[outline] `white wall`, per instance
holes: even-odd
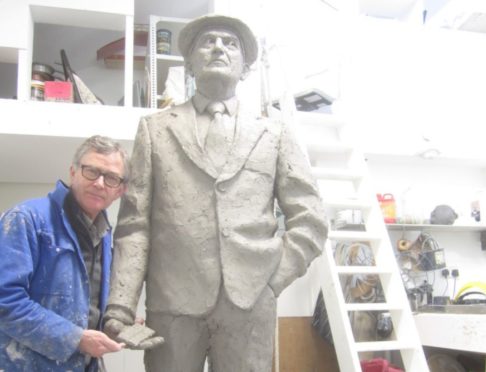
[[[445,30],[437,30],[390,21],[363,19],[357,27],[358,32],[350,50],[349,58],[344,67],[345,73],[343,107],[353,124],[357,139],[365,137],[372,140],[363,145],[370,151],[381,150],[391,153],[414,154],[428,147],[437,147],[445,156],[486,159],[482,150],[481,131],[486,115],[485,98],[486,71],[482,68],[486,62],[486,34]]]
[[[42,197],[52,190],[55,184],[29,184],[7,183],[0,183],[0,213],[12,207],[16,204],[24,200],[34,198]]]

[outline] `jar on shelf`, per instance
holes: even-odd
[[[171,54],[171,31],[166,29],[158,29],[156,33],[157,47],[157,54]]]
[[[31,80],[31,100],[38,101],[44,101],[44,97],[45,85],[44,81],[35,80]]]

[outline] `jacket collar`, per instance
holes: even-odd
[[[70,191],[70,189],[62,180],[58,180],[56,183],[56,187],[55,188],[49,195],[52,200],[53,200],[60,210],[64,210],[64,203],[67,196]],[[111,230],[111,226],[108,219],[107,212],[104,210],[101,212],[105,221],[107,225],[107,230]]]
[[[196,91],[195,95],[192,99],[193,104],[196,110],[199,114],[203,114],[206,110],[208,105],[214,101]],[[221,101],[224,105],[227,113],[230,117],[236,115],[238,106],[238,101],[236,97],[229,98],[231,99]]]
[[[196,136],[196,110],[190,100],[185,103],[175,107],[169,117],[168,128],[173,134],[181,146],[183,150],[196,166],[215,179],[222,180],[226,180],[232,177],[243,167],[251,152],[263,134],[268,129],[259,120],[239,110],[236,112],[236,128],[235,139],[228,155],[228,160],[220,173],[215,169],[204,150],[198,143]]]

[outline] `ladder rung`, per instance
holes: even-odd
[[[340,241],[378,241],[382,239],[379,235],[364,231],[356,231],[338,230],[334,230],[329,232],[328,237],[330,239]]]
[[[354,275],[359,274],[368,274],[366,275],[375,274],[392,274],[393,270],[387,267],[371,266],[336,266],[336,271],[340,274],[350,274]]]
[[[373,351],[395,350],[410,349],[414,349],[421,350],[421,345],[413,345],[413,344],[396,341],[376,341],[374,342],[356,342],[355,347],[358,352]]]
[[[324,205],[330,207],[334,208],[351,209],[361,209],[363,210],[371,208],[372,204],[371,203],[364,200],[358,199],[340,199],[342,200],[334,199],[325,199],[324,197],[323,201]]]
[[[370,302],[368,303],[351,303],[345,304],[346,310],[349,311],[383,311],[396,310],[400,310],[404,307],[403,306],[395,305],[393,305],[389,303],[378,303]]]
[[[346,170],[330,168],[318,167],[313,167],[312,170],[313,175],[318,179],[340,180],[345,181],[354,181],[359,180],[363,178],[363,172],[358,171],[354,170]]]
[[[346,125],[344,121],[337,118],[336,119],[336,115],[331,114],[311,112],[297,111],[296,116],[299,121],[299,124],[304,126],[328,127],[340,129]]]

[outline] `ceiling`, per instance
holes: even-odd
[[[423,22],[434,26],[476,32],[486,32],[486,1],[482,0],[357,0],[360,14],[381,18],[388,18],[404,20],[414,11],[422,12]],[[213,1],[207,0],[184,0],[172,1],[150,0],[135,0],[135,23],[148,24],[149,15],[157,15],[182,18],[193,18],[208,13]],[[352,0],[320,0],[336,10],[344,9],[345,4],[352,4]]]
[[[185,18],[193,18],[208,13],[209,5],[209,0],[182,0],[174,1],[152,0],[135,0],[135,23],[148,24],[150,15],[155,15],[168,17]]]
[[[473,32],[486,33],[486,1],[482,0],[359,0],[355,3],[350,0],[346,1],[338,0],[320,0],[337,11],[343,11],[351,4],[357,4],[359,14],[372,17],[397,20],[417,23],[417,19],[426,26]]]

